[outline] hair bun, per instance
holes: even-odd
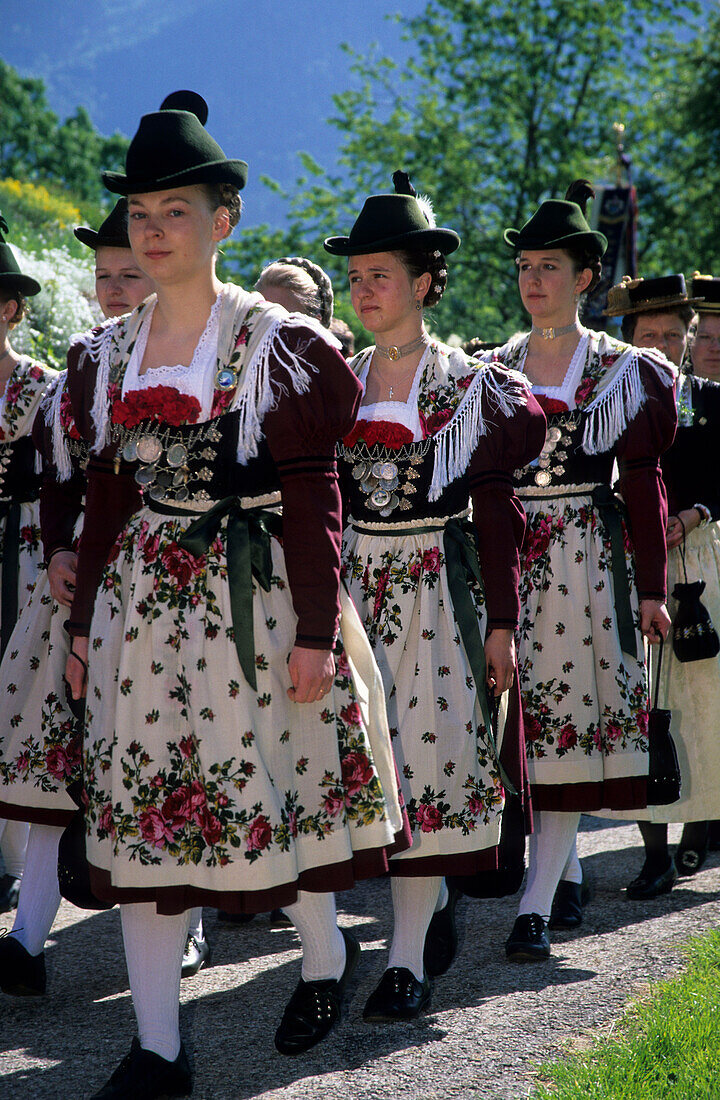
[[[393,174],[392,178],[396,194],[402,194],[416,197],[416,192],[410,181],[408,174],[401,170],[396,170]]]
[[[204,127],[207,121],[209,113],[208,105],[201,95],[191,90],[178,90],[166,96],[160,106],[160,110],[181,110],[194,114]]]
[[[595,198],[595,190],[588,179],[581,178],[574,181],[569,186],[565,195],[565,200],[575,202],[580,208],[583,215],[585,215],[588,201]]]

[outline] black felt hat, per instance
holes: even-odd
[[[127,220],[128,212],[127,199],[123,197],[116,204],[111,212],[96,231],[89,227],[83,226],[75,228],[74,235],[80,242],[95,251],[100,247],[131,248],[128,236]]]
[[[324,247],[330,254],[342,256],[364,255],[401,249],[415,249],[429,252],[437,250],[446,255],[455,251],[460,243],[460,237],[453,230],[436,227],[429,200],[418,197],[405,172],[396,171],[393,176],[396,193],[375,195],[368,197],[348,236],[331,237],[325,240]]]
[[[585,208],[588,198],[594,197],[594,190],[586,180],[578,180],[571,185],[564,200],[545,200],[533,215],[520,229],[509,228],[504,231],[503,238],[516,254],[523,250],[536,251],[544,249],[573,247],[584,249],[601,257],[606,251],[608,242],[604,234],[591,229],[585,217]]]
[[[697,313],[720,313],[720,278],[705,275],[695,272],[692,281],[692,295],[702,295],[703,300],[697,307]]]
[[[668,276],[646,279],[640,278],[632,279],[625,275],[621,283],[609,289],[607,307],[602,313],[606,316],[614,316],[649,313],[681,306],[696,306],[702,299],[688,297],[685,280],[683,274],[673,274]]]
[[[4,234],[8,233],[8,226],[6,221],[0,213],[0,291],[7,291],[20,294],[25,297],[34,296],[40,292],[41,286],[35,279],[22,273],[20,269],[12,249],[5,239]]]
[[[201,96],[191,91],[178,91],[165,98],[159,111],[143,116],[126,154],[126,173],[106,172],[102,174],[103,183],[112,192],[124,195],[153,192],[200,183],[227,183],[243,189],[247,179],[248,167],[244,161],[228,159],[221,148],[205,129],[208,112],[207,104]]]

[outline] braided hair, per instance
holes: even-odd
[[[331,280],[325,271],[318,265],[303,257],[282,257],[264,268],[256,284],[256,288],[262,292],[263,287],[279,287],[287,289],[298,300],[299,311],[318,318],[325,327],[329,327],[333,314],[334,296]]]

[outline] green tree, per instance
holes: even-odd
[[[450,261],[450,290],[430,321],[438,333],[501,340],[526,322],[518,300],[512,261],[502,242],[503,227],[521,225],[542,198],[562,196],[573,177],[612,177],[612,122],[619,118],[626,123],[637,163],[646,159],[653,165],[662,154],[666,88],[677,83],[677,66],[687,69],[690,47],[678,41],[678,23],[687,39],[694,40],[701,7],[691,0],[548,0],[429,0],[421,16],[397,17],[414,51],[404,68],[373,50],[365,57],[348,48],[355,87],[335,97],[333,124],[344,134],[336,169],[327,172],[306,157],[290,209],[290,235],[317,259],[326,235],[348,230],[366,194],[390,189],[393,169],[407,169],[418,191],[431,194],[439,223],[455,228],[464,240],[461,250]],[[666,171],[653,185],[667,203],[674,185]],[[326,266],[344,280],[343,269],[328,257]]]

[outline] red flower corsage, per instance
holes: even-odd
[[[412,432],[408,428],[394,422],[358,420],[348,435],[343,440],[345,446],[350,447],[361,441],[369,448],[378,444],[390,449],[398,449],[413,442]]]
[[[151,420],[176,426],[196,423],[200,414],[201,408],[199,401],[193,396],[184,394],[172,387],[159,385],[145,390],[130,391],[122,398],[113,404],[111,418],[113,422],[132,428],[144,421]]]
[[[547,415],[557,414],[569,411],[566,403],[562,401],[548,397],[542,394],[535,394],[533,395],[543,411]]]

